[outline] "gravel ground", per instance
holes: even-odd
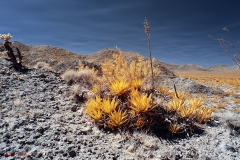
[[[240,116],[231,112],[231,107],[234,107],[234,103],[230,102],[229,110],[224,113],[214,113],[211,125],[202,125],[204,132],[184,139],[166,139],[157,137],[144,131],[131,133],[125,132],[117,133],[105,132],[98,129],[89,117],[83,114],[84,103],[75,102],[69,98],[69,86],[61,79],[59,74],[47,70],[30,68],[25,72],[20,72],[14,71],[4,59],[0,59],[0,137],[0,158],[3,159],[166,159],[192,159],[235,160],[240,159]],[[179,88],[182,86],[191,90],[195,91],[192,86],[202,88],[197,84],[185,79],[180,80],[174,79],[172,82],[168,81],[167,83],[179,82]],[[210,95],[210,92],[205,93]]]

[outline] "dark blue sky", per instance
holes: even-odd
[[[240,38],[240,0],[137,0],[37,0],[6,0],[1,2],[0,7],[0,18],[1,22],[0,29],[0,34],[10,33],[13,37],[12,41],[18,41],[28,45],[46,45],[57,46],[81,54],[89,54],[105,48],[115,48],[117,45],[120,50],[137,52],[144,56],[149,56],[147,42],[147,37],[144,32],[143,26],[144,18],[147,17],[151,27],[151,46],[153,57],[161,61],[172,64],[196,64],[208,66],[224,64],[231,65],[235,64],[225,53],[221,48],[218,42],[209,38],[208,33],[214,37],[225,38],[233,43],[237,46],[235,39],[229,36],[230,35],[221,29],[226,27],[237,36]],[[236,52],[239,58],[240,53]]]

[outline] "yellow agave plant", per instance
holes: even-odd
[[[114,94],[119,96],[122,95],[127,92],[130,88],[130,84],[124,80],[118,80],[114,81],[113,83],[111,83],[109,87],[113,92],[110,92],[110,94]]]
[[[117,107],[118,103],[119,102],[115,102],[115,98],[112,99],[112,102],[109,98],[107,99],[103,99],[101,106],[102,111],[105,113],[109,114],[110,113]]]
[[[177,111],[183,108],[185,105],[182,100],[178,99],[172,99],[174,100],[170,101],[167,107],[167,110],[170,111]]]
[[[165,86],[163,86],[161,87],[155,88],[163,94],[163,95],[168,96],[172,93],[169,92],[169,89]]]
[[[92,117],[92,118],[96,120],[100,120],[102,117],[102,113],[100,109],[96,108],[89,108],[85,110],[85,113]]]
[[[207,107],[200,107],[202,108],[198,108],[197,112],[198,116],[198,121],[201,123],[208,121],[211,117],[212,109]]]
[[[101,102],[102,104],[100,96],[96,96],[94,100],[94,98],[90,98],[90,99],[86,104],[86,109],[89,108],[99,108],[100,110],[101,106]]]
[[[100,108],[101,106],[101,100],[99,96],[96,96],[96,99],[91,98],[87,103],[84,112],[90,116],[94,119],[96,120],[100,120],[102,117],[102,113]]]
[[[129,106],[129,107],[134,110],[138,112],[147,112],[155,108],[157,106],[154,106],[150,104],[151,100],[151,93],[147,98],[147,94],[140,95],[138,91],[136,90],[132,90],[130,99],[130,103],[133,105]]]
[[[183,118],[187,118],[192,116],[192,114],[193,116],[195,112],[195,108],[193,107],[183,107],[176,112]]]
[[[201,107],[204,103],[205,105],[205,102],[201,100],[196,98],[193,98],[188,100],[189,101],[189,105],[192,107],[198,108]]]
[[[125,123],[127,120],[126,110],[125,112],[122,112],[120,109],[116,111],[117,110],[115,110],[109,114],[110,122],[109,120],[108,125],[110,128],[117,127],[118,127]]]

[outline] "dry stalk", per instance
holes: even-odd
[[[176,88],[175,83],[174,85],[174,89],[176,97],[179,99],[179,98]]]

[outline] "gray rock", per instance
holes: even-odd
[[[69,156],[73,158],[74,157],[76,156],[76,152],[73,150],[69,152]]]

